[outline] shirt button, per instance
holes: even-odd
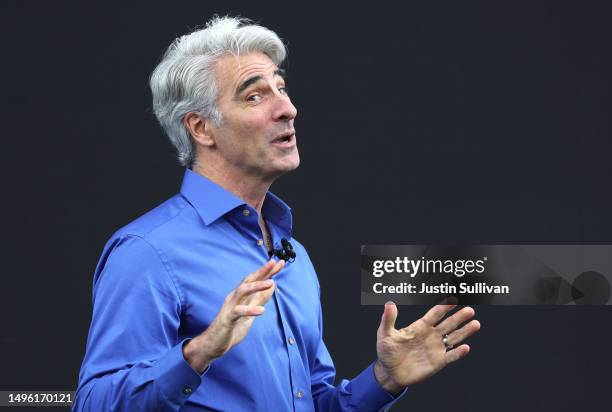
[[[264,245],[263,244],[263,240],[262,239],[258,239],[257,241],[257,245],[260,246]]]
[[[248,217],[250,215],[250,211],[248,209],[244,209],[243,211],[243,215],[246,217]]]
[[[295,341],[293,337],[289,337],[288,340],[288,341],[290,345],[294,345],[295,343]]]
[[[300,399],[303,397],[303,392],[300,390],[298,390],[297,394],[296,394],[299,400]]]
[[[183,394],[188,395],[190,395],[192,393],[192,389],[190,387],[186,386],[183,389]]]

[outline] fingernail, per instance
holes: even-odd
[[[388,301],[384,304],[387,305],[394,305],[396,304],[392,301]]]

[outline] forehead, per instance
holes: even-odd
[[[230,92],[234,92],[242,82],[254,76],[269,77],[273,77],[275,72],[278,68],[268,56],[262,53],[251,53],[239,56],[231,55],[225,55],[218,59],[215,68],[216,77],[219,83],[221,93]]]

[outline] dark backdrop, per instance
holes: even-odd
[[[289,88],[299,112],[296,122],[302,167],[275,183],[273,190],[294,207],[295,235],[306,245],[319,273],[325,317],[325,337],[341,378],[353,376],[375,358],[375,334],[382,308],[360,306],[359,245],[410,242],[530,242],[595,243],[612,241],[612,140],[610,134],[611,12],[608,2],[413,2],[401,8],[377,1],[363,6],[303,3],[231,5],[226,2],[147,2],[138,6],[72,5],[42,2],[2,2],[3,223],[0,352],[0,389],[75,389],[90,319],[92,273],[104,243],[112,232],[177,192],[183,172],[152,114],[147,78],[170,41],[220,12],[245,15],[278,32],[289,43]],[[510,411],[609,410],[611,307],[480,307],[476,308],[484,329],[470,341],[473,350],[470,356],[410,390],[395,410]],[[409,324],[425,311],[423,307],[400,307],[399,325]]]

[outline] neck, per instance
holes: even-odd
[[[237,171],[229,167],[216,167],[209,163],[204,162],[200,164],[196,162],[193,167],[193,171],[207,178],[242,199],[257,211],[258,215],[261,216],[261,210],[266,194],[274,180],[266,180],[259,177],[246,174],[240,171]]]

